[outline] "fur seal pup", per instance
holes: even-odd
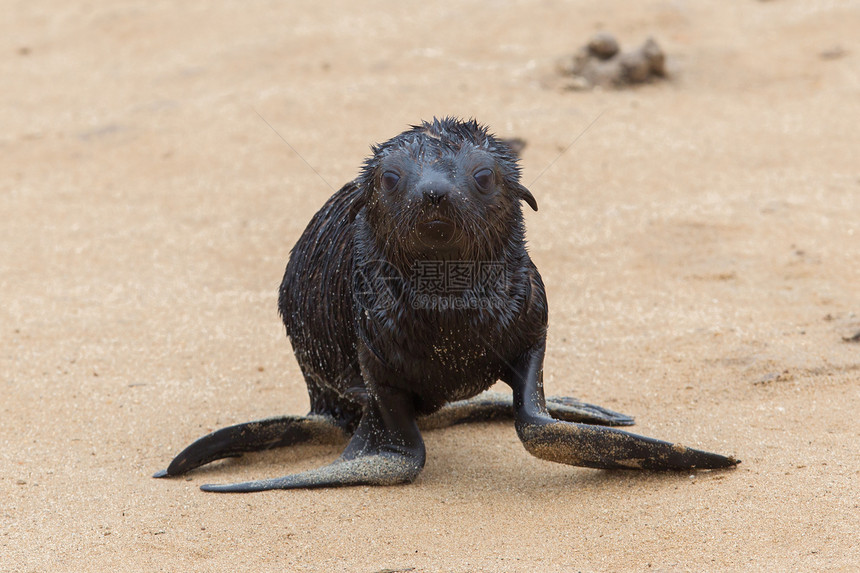
[[[328,466],[279,478],[225,485],[202,485],[205,491],[234,492],[355,485],[388,485],[414,481],[426,461],[420,429],[513,416],[518,436],[531,455],[556,462],[593,468],[667,470],[733,467],[736,459],[625,432],[608,426],[632,425],[630,417],[568,398],[544,399],[543,368],[548,314],[546,296],[540,274],[527,253],[521,201],[537,211],[536,199],[521,183],[517,157],[507,145],[476,122],[447,118],[419,124],[373,149],[358,177],[335,193],[309,223],[291,253],[279,293],[279,310],[307,385],[311,407],[308,416],[285,416],[236,425],[213,432],[185,448],[158,477],[177,476],[211,461],[252,451],[307,442],[348,442],[342,455]],[[500,379],[512,388],[513,396],[482,393]]]

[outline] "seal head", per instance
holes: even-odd
[[[520,173],[515,153],[502,141],[496,138],[474,120],[465,122],[447,118],[422,123],[384,143],[373,147],[373,154],[366,162],[358,182],[367,194],[367,221],[382,240],[379,246],[390,260],[405,263],[425,258],[479,260],[497,257],[512,234],[521,236],[522,216],[519,201],[524,200],[537,211],[537,204],[531,193],[519,183]]]

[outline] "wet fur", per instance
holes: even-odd
[[[362,339],[375,356],[375,367],[397,373],[395,385],[410,390],[418,413],[431,414],[447,402],[475,396],[509,373],[509,365],[543,334],[547,323],[546,297],[540,275],[526,252],[521,199],[536,207],[533,197],[519,182],[517,159],[509,147],[475,122],[461,122],[448,118],[419,125],[372,149],[374,154],[366,161],[360,176],[340,189],[313,218],[292,251],[280,289],[279,309],[308,387],[312,413],[331,416],[345,429],[352,430],[360,417],[369,392],[374,392],[359,367],[358,342]],[[464,193],[453,199],[447,212],[457,228],[453,252],[427,251],[417,240],[413,231],[428,207],[415,199],[403,200],[386,195],[380,185],[382,163],[393,158],[401,159],[405,169],[416,169],[442,161],[460,166],[474,153],[492,159],[499,191],[489,200]],[[490,290],[476,286],[458,296],[499,302],[491,308],[464,309],[414,308],[418,293],[410,275],[415,260],[448,259],[468,261],[492,261],[504,264],[506,283]],[[361,290],[364,298],[358,299],[355,290]]]

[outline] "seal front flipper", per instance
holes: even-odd
[[[248,492],[281,489],[332,487],[356,485],[390,485],[412,482],[423,468],[425,461],[425,450],[423,440],[418,429],[411,396],[403,391],[384,387],[376,388],[373,396],[368,400],[357,429],[340,458],[331,464],[320,468],[279,478],[225,485],[206,484],[200,487],[205,491],[220,492]]]
[[[547,418],[538,418],[530,422],[517,425],[518,434],[527,451],[539,458],[564,464],[601,469],[634,469],[657,470],[716,469],[734,467],[740,460],[718,454],[695,449],[611,428],[558,421]]]
[[[555,420],[548,415],[543,394],[542,375],[544,344],[542,339],[539,344],[523,355],[514,365],[505,381],[511,386],[514,392],[515,417],[518,436],[529,453],[545,460],[577,466],[605,469],[638,469],[659,470],[707,469],[730,468],[741,462],[734,458],[695,449],[611,428]]]
[[[408,456],[388,453],[365,456],[348,460],[340,459],[329,465],[307,471],[278,478],[222,485],[216,484],[204,484],[199,488],[204,491],[234,493],[241,493],[281,489],[293,489],[331,487],[358,485],[394,485],[413,481],[422,468],[418,461]]]
[[[192,443],[176,456],[167,469],[152,475],[157,478],[177,476],[216,460],[240,456],[244,453],[304,443],[317,444],[337,444],[346,442],[348,436],[345,431],[336,425],[333,419],[317,415],[275,417],[226,427],[206,435]]]

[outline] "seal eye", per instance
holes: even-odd
[[[484,192],[488,192],[492,186],[493,180],[493,170],[485,168],[475,173],[474,178],[478,188]]]
[[[401,177],[396,173],[391,171],[387,171],[383,173],[381,180],[382,186],[385,191],[389,192],[393,191],[396,187]]]

